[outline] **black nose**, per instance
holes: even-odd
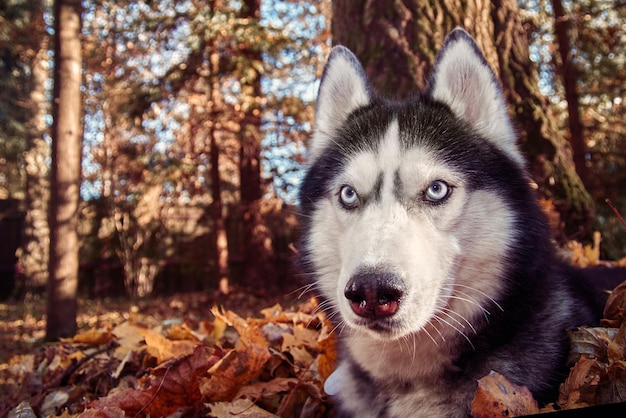
[[[364,318],[371,319],[378,319],[393,316],[397,311],[399,307],[400,301],[406,290],[403,280],[394,273],[388,269],[380,268],[371,268],[361,270],[350,279],[346,286],[344,293],[345,297],[351,302],[351,307],[354,313]]]

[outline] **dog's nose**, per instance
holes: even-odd
[[[399,307],[400,301],[406,290],[402,279],[393,272],[374,268],[362,270],[353,276],[348,282],[345,288],[344,295],[350,301],[351,307],[354,313],[364,318],[371,319],[378,319],[393,316],[397,311]]]

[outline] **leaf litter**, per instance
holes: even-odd
[[[176,321],[147,324],[134,315],[118,324],[89,329],[71,338],[44,347],[36,353],[13,356],[6,364],[0,366],[0,416],[21,417],[61,416],[66,417],[187,416],[323,417],[331,414],[332,406],[322,389],[325,380],[335,367],[336,345],[333,326],[319,310],[314,298],[290,310],[277,305],[263,310],[259,318],[244,318],[229,310],[212,308],[210,320]]]
[[[279,304],[262,310],[259,317],[244,318],[233,311],[213,308],[210,314],[174,320],[148,321],[135,311],[55,344],[46,345],[33,353],[15,355],[0,367],[0,416],[19,417],[123,417],[127,416],[222,417],[332,417],[333,404],[323,391],[324,382],[335,368],[338,350],[334,326],[319,309],[317,301],[313,298],[293,308],[285,309]],[[626,401],[626,282],[612,292],[606,305],[601,326],[570,331],[569,377],[560,385],[558,400],[541,408],[526,387],[516,385],[503,376],[493,371],[480,380],[472,405],[472,416],[477,418],[526,415]],[[588,266],[598,264],[594,247],[574,247],[572,256]],[[626,266],[625,258],[616,265]],[[174,310],[185,306],[171,305]]]

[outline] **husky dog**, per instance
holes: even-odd
[[[537,204],[497,79],[470,34],[459,28],[449,34],[437,58],[428,92],[404,101],[387,100],[374,93],[357,58],[341,45],[332,50],[323,74],[316,107],[315,130],[309,149],[310,161],[299,191],[302,228],[301,264],[306,274],[313,276],[325,307],[336,322],[343,348],[339,367],[327,382],[327,393],[336,394],[338,415],[358,417],[467,417],[478,380],[493,370],[530,389],[539,400],[553,394],[563,377],[567,348],[566,329],[597,322],[600,313],[578,271],[556,259],[545,218]]]

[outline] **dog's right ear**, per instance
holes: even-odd
[[[332,49],[322,75],[315,110],[315,131],[309,149],[309,154],[312,159],[316,158],[335,135],[338,129],[353,111],[370,103],[371,95],[371,89],[362,66],[354,54],[344,46],[337,46]]]
[[[500,85],[496,77],[473,38],[464,29],[456,28],[446,38],[443,46],[436,59],[435,68],[430,84],[430,91],[433,98],[447,104],[454,113],[508,154],[516,162],[524,167],[524,159],[516,144],[517,138],[508,115],[507,108]]]

